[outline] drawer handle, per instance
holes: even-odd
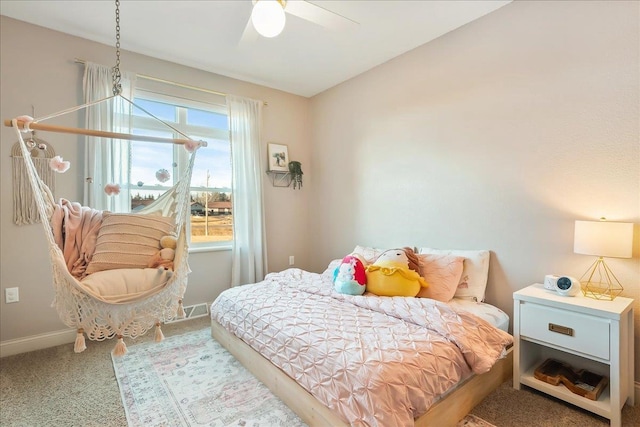
[[[568,327],[563,326],[551,323],[549,323],[548,326],[549,331],[550,331],[570,336],[573,336],[573,329]]]

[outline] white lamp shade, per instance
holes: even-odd
[[[254,5],[251,16],[251,20],[257,32],[261,35],[269,38],[274,37],[280,34],[284,28],[286,22],[286,18],[283,6],[276,0],[258,0]]]
[[[575,221],[574,252],[580,254],[592,255],[602,257],[632,258],[633,229],[633,223],[628,223],[601,221]]]

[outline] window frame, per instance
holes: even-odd
[[[226,105],[198,101],[159,93],[143,89],[136,89],[133,101],[134,105],[140,100],[163,103],[173,106],[176,110],[176,121],[161,119],[186,135],[195,138],[193,134],[210,139],[226,141],[230,144],[230,131],[228,130],[197,125],[191,125],[187,123],[187,109],[195,109],[227,116],[228,123],[228,111]],[[130,189],[131,193],[135,189],[150,191],[163,191],[175,184],[175,179],[182,175],[187,165],[189,155],[181,144],[173,144],[173,179],[171,184],[167,187],[160,185],[148,185],[136,186],[132,183]],[[183,135],[143,112],[143,115],[132,114],[132,129],[142,129],[152,131],[171,132],[174,138],[184,139]],[[191,214],[189,210],[189,219],[186,224],[189,248],[189,252],[200,252],[231,249],[233,242],[233,235],[231,240],[207,242],[192,242],[191,237]],[[196,186],[190,185],[189,190],[190,194],[196,192],[223,192],[232,194],[232,187],[218,187]],[[234,216],[232,204],[232,225]]]

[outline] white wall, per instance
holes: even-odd
[[[512,314],[512,292],[543,279],[547,273],[581,276],[594,258],[573,253],[573,228],[575,219],[596,219],[604,215],[610,220],[640,223],[640,147],[639,2],[516,1],[482,18],[312,98],[313,135],[312,158],[313,269],[318,269],[351,251],[356,244],[383,247],[415,246],[492,250],[487,300]],[[640,227],[636,224],[633,260],[611,259],[610,265],[626,288],[625,295],[636,299],[636,366],[640,366]]]
[[[7,119],[31,112],[34,105],[36,117],[82,104],[82,84],[83,66],[74,62],[74,57],[112,66],[115,60],[115,48],[21,22],[2,16],[0,22],[0,118]],[[11,164],[10,153],[16,138],[13,129],[2,126],[0,158],[0,288],[4,296],[4,288],[18,286],[20,290],[20,303],[5,304],[3,295],[0,304],[0,338],[2,342],[63,329],[63,325],[50,305],[53,293],[47,248],[41,225],[16,226],[13,221]],[[310,158],[309,152],[310,130],[309,101],[305,98],[144,56],[122,51],[121,69],[214,90],[268,101],[264,111],[263,142],[275,142],[288,145],[290,158],[301,161],[306,176]],[[296,267],[309,268],[307,210],[310,193],[306,186],[299,190],[272,187],[265,174],[265,192],[269,269],[274,272],[288,267],[288,255],[295,255]],[[193,271],[185,297],[185,305],[211,301],[230,284],[230,250],[190,254],[190,264]],[[43,132],[37,136],[51,142],[59,155],[72,162],[72,170],[57,176],[55,197],[81,201],[83,180],[83,150],[79,137]],[[83,127],[81,111],[53,119],[49,123],[64,126]],[[181,96],[202,98],[203,94],[157,85],[153,87]],[[139,84],[149,87],[151,83],[141,80]]]

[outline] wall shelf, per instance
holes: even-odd
[[[270,176],[273,187],[289,187],[292,181],[292,177],[290,172],[280,171],[267,171],[267,174]]]

